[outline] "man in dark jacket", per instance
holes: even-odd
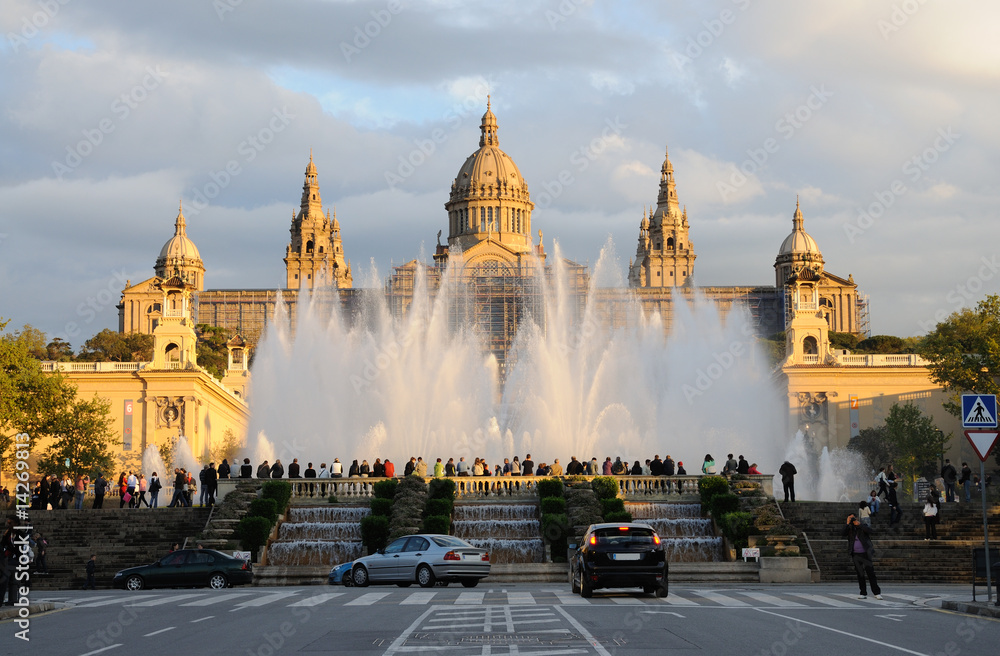
[[[946,498],[947,503],[955,501],[956,483],[958,480],[958,474],[955,467],[950,463],[950,459],[945,459],[944,464],[941,470],[941,476],[945,484]]]
[[[966,461],[962,463],[961,476],[958,483],[962,484],[965,502],[971,502],[971,485],[972,471]]]
[[[215,506],[215,498],[218,486],[218,473],[215,467],[214,463],[210,463],[208,468],[205,473],[205,486],[207,490],[207,505],[211,506]]]
[[[276,459],[270,470],[270,478],[275,479],[281,479],[284,475],[284,466],[281,464],[280,459]]]
[[[271,468],[267,460],[264,460],[258,468],[256,474],[258,479],[270,479],[270,474]]]
[[[292,479],[296,479],[301,478],[300,473],[300,465],[298,462],[297,458],[294,458],[292,463],[288,466],[288,478]]]
[[[527,476],[533,475],[535,467],[530,454],[527,454],[525,459],[522,463],[522,475]]]
[[[750,463],[743,457],[742,453],[739,457],[737,468],[737,473],[741,475],[747,475],[749,472]]]
[[[220,479],[229,479],[231,474],[231,468],[229,464],[227,459],[224,458],[222,462],[219,466],[217,470],[219,480]]]
[[[101,472],[98,472],[97,477],[94,483],[94,494],[93,509],[99,509],[103,508],[104,497],[106,493],[108,484]]]
[[[650,462],[649,467],[650,471],[650,475],[655,476],[662,476],[664,472],[664,464],[657,453]]]
[[[663,470],[663,475],[668,476],[673,476],[675,473],[675,463],[668,453],[664,461]]]
[[[793,464],[786,460],[780,467],[778,472],[781,476],[784,494],[784,502],[795,501],[794,482],[794,476],[798,473]]]
[[[250,462],[249,458],[244,458],[243,463],[240,468],[240,478],[247,479],[252,478],[253,474],[253,468]]]
[[[183,507],[186,505],[183,494],[186,487],[186,477],[180,468],[175,468],[174,490],[171,501],[168,507],[174,507],[178,505]]]
[[[861,524],[855,515],[851,514],[842,530],[842,537],[847,537],[848,553],[856,570],[859,586],[859,599],[867,599],[866,576],[876,599],[881,600],[880,589],[873,566],[874,548],[870,537],[871,531],[870,527]]]

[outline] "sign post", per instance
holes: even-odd
[[[1000,431],[994,430],[966,430],[965,434],[980,459],[980,483],[982,503],[987,589],[987,603],[992,600],[991,565],[989,551],[988,520],[985,475],[985,462],[996,441]],[[996,396],[983,394],[962,394],[963,428],[997,428]],[[998,603],[1000,603],[1000,594],[998,594]]]

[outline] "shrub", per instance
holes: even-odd
[[[755,527],[759,530],[764,530],[781,522],[781,518],[773,504],[764,504],[754,510],[755,519],[754,521]]]
[[[542,497],[540,504],[542,515],[551,514],[566,514],[566,500],[560,496],[551,496],[549,497]]]
[[[334,504],[339,503],[338,497],[335,495],[330,495],[328,498],[328,503]]]
[[[767,532],[768,535],[776,536],[797,535],[795,527],[786,521],[782,521],[771,528]]]
[[[723,514],[719,520],[719,527],[723,534],[728,538],[735,548],[739,549],[748,545],[748,537],[754,529],[753,524],[754,517],[752,513],[736,511]]]
[[[255,559],[258,550],[267,542],[273,524],[265,517],[248,515],[242,518],[237,525],[234,536],[239,539],[242,545],[243,549],[250,551]]]
[[[391,515],[393,504],[392,500],[384,498],[376,498],[378,497],[370,499],[371,515],[378,516],[390,517]]]
[[[621,522],[625,523],[634,521],[630,512],[622,510],[624,511],[617,511],[609,513],[604,517],[607,522]]]
[[[398,480],[393,478],[379,481],[373,484],[373,491],[375,498],[392,500],[396,493],[398,484],[399,484]]]
[[[591,486],[598,499],[607,499],[617,497],[619,490],[619,485],[616,479],[609,477],[600,476],[592,478]]]
[[[423,526],[423,532],[428,533],[436,533],[448,535],[450,531],[451,519],[449,515],[430,515],[424,519]]]
[[[432,516],[444,516],[451,517],[453,509],[453,501],[448,498],[429,498],[426,503],[424,514],[425,518]]]
[[[617,498],[611,498],[609,499],[599,499],[602,510],[602,516],[606,518],[613,513],[625,512],[624,500]]]
[[[601,507],[596,497],[588,485],[587,489],[583,489],[570,487],[566,492],[567,508],[571,528],[580,527],[584,528],[594,523],[599,523],[603,518],[601,514]]]
[[[568,516],[564,514],[555,513],[543,515],[541,522],[542,536],[546,542],[550,543],[554,541],[566,538],[569,532]]]
[[[709,502],[709,510],[713,518],[718,521],[724,514],[739,511],[739,497],[733,494],[727,493],[714,495]]]
[[[276,501],[272,498],[259,498],[251,501],[247,515],[253,517],[261,517],[267,519],[272,526],[276,521],[278,513]]]
[[[698,480],[698,486],[701,499],[701,503],[704,507],[709,505],[711,498],[719,494],[724,494],[729,492],[729,483],[724,477],[718,476],[704,476]]]
[[[563,497],[564,491],[564,486],[562,481],[557,478],[550,478],[538,481],[536,485],[536,489],[541,499],[544,499],[550,497]]]
[[[377,550],[385,547],[388,541],[390,532],[389,525],[389,520],[387,517],[378,515],[370,515],[361,519],[360,525],[361,529],[362,542],[370,554],[375,553]]]
[[[262,485],[261,498],[274,500],[277,508],[278,514],[284,514],[291,498],[292,491],[292,487],[290,483],[286,481],[268,481]]]
[[[451,500],[455,498],[456,486],[455,481],[447,478],[437,478],[430,481],[428,485],[428,494],[431,499],[447,499]]]
[[[402,479],[397,488],[393,503],[389,527],[389,539],[395,539],[404,535],[411,535],[419,532],[421,528],[427,499],[427,485],[423,478],[416,476],[409,476]]]

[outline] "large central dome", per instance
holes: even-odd
[[[470,155],[462,165],[453,183],[450,201],[474,197],[513,198],[525,201],[529,199],[528,187],[514,161],[499,147],[497,133],[498,128],[497,120],[488,102],[488,108],[481,121],[481,137],[479,142],[480,148]]]

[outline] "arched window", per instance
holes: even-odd
[[[324,253],[324,248],[325,247],[321,246],[319,248],[319,253]]]
[[[177,344],[171,342],[167,346],[165,350],[166,362],[180,362],[180,350]]]
[[[480,207],[480,225],[479,232],[486,232],[486,207]]]
[[[667,242],[667,248],[672,250],[674,247],[674,240],[672,237],[668,237]]]
[[[803,339],[803,353],[806,355],[818,355],[818,344],[816,338],[812,336],[808,336]]]
[[[306,244],[306,253],[311,255],[314,251],[314,244],[312,240],[308,240]]]

